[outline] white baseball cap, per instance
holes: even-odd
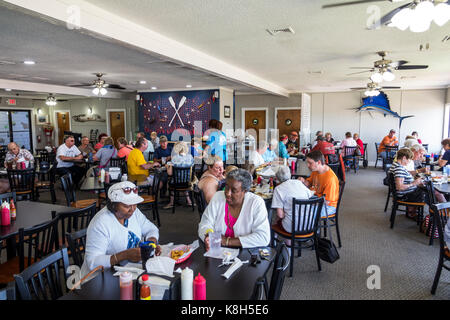
[[[137,188],[136,185],[128,181],[117,183],[110,187],[108,193],[108,197],[111,202],[118,202],[123,203],[127,205],[135,205],[140,203],[145,200],[137,194],[139,193],[133,193],[133,189]],[[132,190],[127,194],[125,190],[128,188]]]

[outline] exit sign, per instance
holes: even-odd
[[[16,105],[16,99],[6,99],[6,103],[9,105]]]

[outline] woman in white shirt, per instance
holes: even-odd
[[[198,228],[198,236],[205,242],[206,250],[209,250],[209,232],[220,231],[222,235],[221,245],[228,247],[237,247],[248,248],[266,246],[270,243],[270,228],[267,211],[264,201],[261,197],[249,192],[252,182],[252,178],[249,172],[242,169],[238,169],[231,172],[227,175],[226,182],[225,191],[216,192],[206,209],[203,215]]]
[[[82,278],[83,277],[98,266],[109,268],[115,265],[141,261],[141,255],[139,246],[139,242],[144,241],[151,241],[155,243],[156,247],[155,252],[157,256],[162,251],[158,245],[159,231],[157,227],[144,216],[140,210],[136,208],[137,204],[142,202],[143,198],[138,195],[138,189],[132,182],[124,181],[111,186],[108,192],[108,199],[107,206],[98,212],[91,221],[87,230],[85,258],[81,271]]]
[[[251,165],[252,163],[255,167],[256,168],[261,167],[259,166],[264,165],[265,161],[262,156],[266,151],[268,147],[268,143],[266,141],[262,141],[259,143],[259,147],[258,149],[251,152],[250,154],[249,161]]]

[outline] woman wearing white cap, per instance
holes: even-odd
[[[102,266],[107,268],[130,261],[131,262],[137,262],[141,261],[141,257],[139,245],[139,241],[152,241],[156,244],[158,243],[159,233],[158,228],[143,215],[136,205],[142,202],[143,198],[138,195],[138,188],[132,182],[124,181],[111,186],[108,192],[108,197],[107,206],[98,212],[91,221],[87,230],[85,257],[81,272],[83,277],[98,266]],[[158,256],[161,251],[160,247],[157,244],[155,252]]]

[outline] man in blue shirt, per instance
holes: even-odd
[[[438,166],[442,168],[449,164],[450,158],[450,138],[446,138],[448,139],[444,139],[441,143],[445,151],[444,155],[438,160]]]
[[[168,146],[168,140],[166,136],[161,136],[160,139],[160,147],[156,149],[155,153],[154,154],[154,161],[157,162],[161,163],[163,165],[172,159],[171,158],[172,148]]]

